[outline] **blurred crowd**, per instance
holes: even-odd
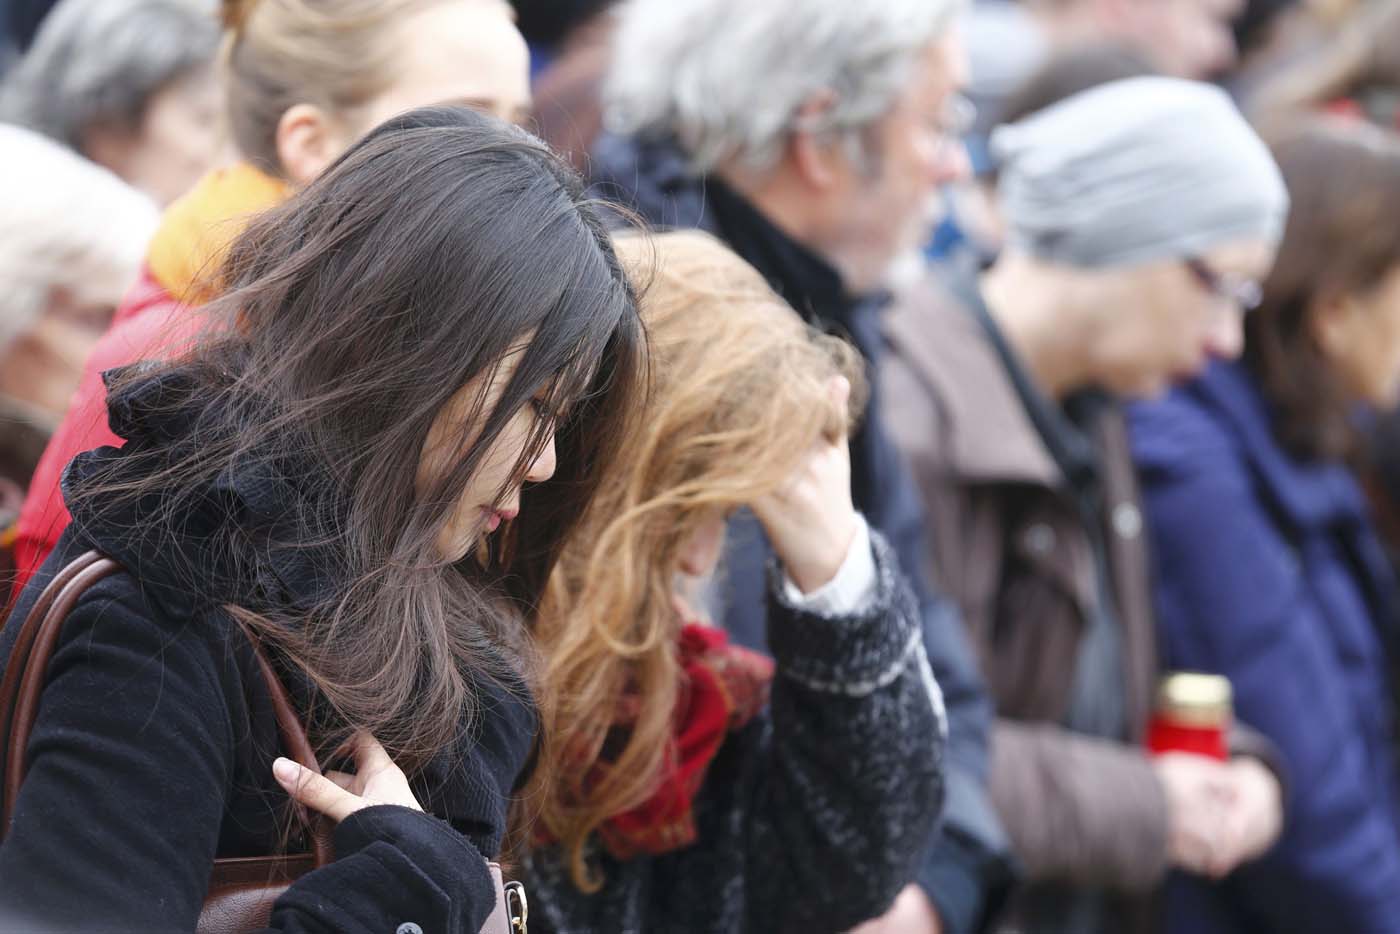
[[[231,889],[226,861],[312,848],[314,814],[334,826],[334,857],[237,885],[264,885],[258,925],[286,931],[855,931],[861,934],[1400,934],[1400,0],[0,0],[0,512],[1,694],[0,930],[205,930]],[[109,578],[72,591],[89,551],[116,561]]]

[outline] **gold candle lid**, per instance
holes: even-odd
[[[1165,676],[1160,682],[1157,701],[1158,712],[1190,725],[1210,727],[1227,725],[1232,716],[1233,696],[1231,682],[1222,675],[1193,672],[1177,672]]]

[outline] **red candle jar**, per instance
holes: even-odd
[[[1229,759],[1227,739],[1233,720],[1232,688],[1228,679],[1219,675],[1189,672],[1167,674],[1160,683],[1156,707],[1149,725],[1147,745],[1151,753],[1184,752],[1205,756],[1222,761]]]

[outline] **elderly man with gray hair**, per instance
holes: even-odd
[[[0,85],[0,121],[17,124],[47,136],[108,169],[163,206],[177,198],[215,164],[220,154],[219,103],[213,65],[220,38],[211,0],[61,0],[45,18],[31,46]]]
[[[733,0],[630,0],[619,11],[613,65],[604,88],[607,129],[592,155],[599,193],[631,207],[656,226],[704,228],[715,234],[760,271],[786,300],[813,324],[850,337],[873,366],[881,351],[878,315],[888,286],[927,240],[940,186],[967,175],[967,160],[959,140],[970,115],[959,91],[964,79],[963,57],[952,27],[959,9],[956,0],[798,0],[780,4]],[[955,611],[926,584],[921,510],[916,489],[883,427],[883,396],[876,390],[851,444],[853,497],[856,507],[891,541],[920,594],[925,646],[949,709],[946,816],[909,884],[874,930],[907,932],[973,932],[1003,895],[1012,877],[1007,846],[985,790],[989,707]],[[738,640],[760,647],[764,641],[764,570],[770,551],[752,521],[742,514],[731,523],[723,591],[714,595],[716,615]]]

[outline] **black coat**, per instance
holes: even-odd
[[[987,744],[992,712],[963,629],[950,602],[935,594],[925,581],[926,563],[922,505],[908,470],[881,423],[883,403],[873,384],[867,411],[850,441],[853,503],[891,545],[919,600],[925,649],[947,704],[949,731],[946,816],[916,877],[938,908],[946,931],[959,934],[975,930],[1005,897],[1013,873],[1009,846],[986,793]],[[751,205],[716,178],[698,178],[688,172],[681,152],[669,140],[632,140],[604,134],[593,154],[596,193],[631,208],[657,228],[702,228],[716,235],[759,271],[798,312],[819,327],[851,339],[873,374],[884,347],[878,320],[884,300],[881,296],[858,297],[847,294],[837,272],[824,260],[783,234]],[[772,552],[756,521],[743,512],[731,525],[725,560],[724,624],[738,641],[756,648],[765,645],[765,565]]]
[[[265,855],[276,850],[286,828],[287,797],[271,776],[271,762],[281,752],[270,697],[247,638],[221,605],[265,606],[268,601],[298,602],[316,582],[315,568],[284,561],[231,562],[207,546],[208,523],[239,522],[250,544],[267,540],[276,517],[292,507],[295,486],[260,476],[229,476],[208,492],[206,514],[185,516],[178,548],[153,548],[138,517],[73,502],[72,495],[104,467],[123,468],[123,453],[107,447],[78,457],[64,479],[75,520],[0,634],[0,653],[7,660],[26,610],[55,572],[75,556],[94,547],[136,573],[119,573],[91,588],[69,615],[53,658],[29,752],[32,765],[18,798],[14,823],[0,850],[0,929],[193,931],[215,856]],[[430,764],[412,782],[427,814],[396,806],[367,807],[343,821],[335,830],[335,863],[302,877],[275,905],[272,928],[283,931],[390,932],[411,921],[426,931],[478,931],[496,902],[484,859],[498,851],[505,824],[506,803],[533,742],[535,710],[514,691],[482,686],[482,707],[492,713],[474,724],[469,746]],[[168,381],[151,380],[112,400],[112,428],[129,441],[123,452],[196,433],[194,424],[153,409],[153,400],[170,401]],[[279,664],[292,697],[306,700],[311,688]]]

